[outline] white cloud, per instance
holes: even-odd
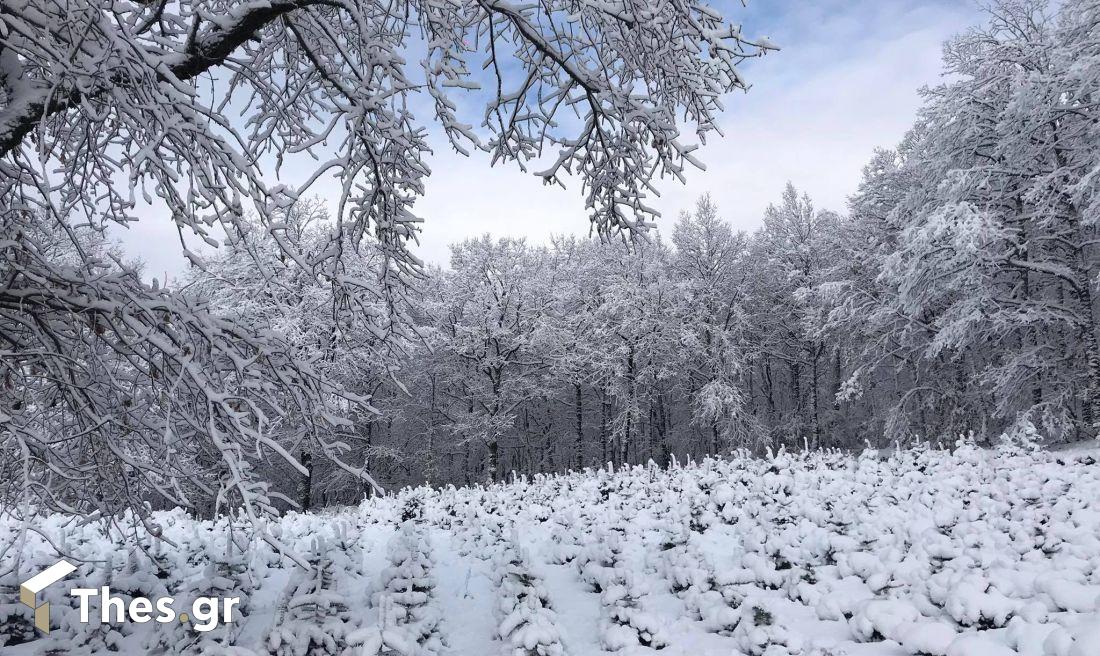
[[[765,32],[784,49],[746,67],[745,72],[753,87],[749,93],[728,97],[723,138],[714,138],[701,152],[707,171],[689,171],[687,186],[669,180],[659,185],[663,196],[650,202],[664,213],[661,226],[667,231],[681,209],[690,208],[698,195],[709,191],[735,228],[756,228],[766,205],[778,198],[787,179],[811,194],[819,207],[843,210],[846,197],[856,189],[861,169],[876,146],[894,146],[912,123],[919,104],[918,87],[937,81],[942,41],[978,20],[973,7],[957,2],[934,2],[916,6],[903,0],[764,3],[758,0],[746,16],[734,16],[752,33]],[[589,225],[578,180],[566,190],[544,186],[540,180],[511,166],[489,167],[485,156],[460,157],[441,144],[430,162],[433,171],[425,197],[416,204],[416,212],[425,219],[418,254],[429,262],[447,264],[449,243],[486,233],[543,242],[556,233],[588,233]],[[177,237],[169,220],[152,216],[122,237],[129,251],[146,259],[149,275],[183,270]]]

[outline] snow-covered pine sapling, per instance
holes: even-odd
[[[400,518],[400,522],[410,522],[420,519],[423,512],[423,501],[419,496],[413,495],[409,495],[406,499],[401,509]]]
[[[348,576],[357,578],[363,576],[363,551],[360,539],[361,535],[359,530],[353,528],[349,521],[339,520],[335,526],[335,534],[330,553],[334,568],[339,572],[341,577]]]
[[[499,618],[498,635],[507,647],[509,656],[564,656],[565,652],[555,614],[551,608],[547,593],[538,577],[531,572],[528,555],[516,546],[514,538],[504,548],[497,559],[495,565],[498,600],[497,606]]]
[[[402,626],[424,655],[439,654],[444,648],[446,643],[441,632],[441,619],[434,597],[434,564],[431,559],[427,542],[411,520],[402,523],[398,532],[390,542],[388,557],[390,564],[381,574],[382,589],[376,596],[377,604],[384,595],[393,601],[396,611],[396,623]]]
[[[228,598],[238,600],[230,609],[232,621],[227,623],[219,612],[215,624],[210,630],[198,631],[196,618],[166,624],[152,634],[149,639],[150,652],[188,655],[204,655],[233,646],[241,625],[240,620],[249,612],[249,597],[254,586],[247,559],[239,549],[234,549],[231,539],[217,554],[208,560],[200,572],[184,584],[182,592],[176,595],[177,609],[190,609],[198,598],[220,600],[223,605]]]
[[[44,656],[63,656],[74,653],[98,653],[119,651],[124,635],[123,627],[128,623],[103,622],[101,613],[90,611],[88,623],[80,622],[77,612],[60,612],[60,627],[52,630],[41,653]],[[105,562],[97,565],[92,571],[99,575],[94,578],[83,575],[83,581],[74,587],[93,587],[106,586],[111,589],[113,595],[117,595],[118,580],[115,575],[115,565],[112,554],[108,554]]]
[[[616,575],[614,570],[618,553],[620,549],[620,542],[614,533],[595,532],[586,536],[585,544],[573,561],[581,581],[588,585],[591,591],[599,593],[606,589]]]
[[[741,605],[740,612],[741,618],[733,635],[740,649],[751,656],[779,656],[801,654],[803,642],[800,636],[779,622],[777,610],[772,606],[772,600],[757,599],[748,599]]]
[[[577,557],[580,552],[582,547],[579,543],[577,534],[573,531],[562,528],[559,528],[552,533],[551,538],[551,544],[549,550],[548,558],[551,563],[560,565],[570,563]]]
[[[900,641],[902,631],[922,618],[920,612],[911,604],[903,600],[873,599],[861,603],[848,624],[854,638],[860,642],[876,642],[886,640]]]
[[[646,592],[630,571],[618,567],[613,579],[600,596],[605,616],[601,625],[600,637],[602,646],[607,650],[616,651],[629,649],[639,646],[661,649],[668,645],[663,622],[656,616],[645,611],[641,606],[639,600]]]
[[[351,623],[348,600],[337,588],[335,571],[328,546],[323,538],[315,538],[308,559],[310,570],[295,572],[272,628],[264,642],[267,653],[273,656],[335,656],[343,653],[347,646],[346,636],[355,628]]]
[[[551,543],[549,557],[550,562],[557,564],[565,564],[573,561],[581,551],[578,528],[581,524],[579,515],[574,508],[566,507],[555,511],[550,520],[553,526],[551,534]]]
[[[6,646],[10,647],[22,644],[27,641],[34,640],[37,636],[26,607],[19,602],[19,578],[13,571],[0,576],[0,647]]]
[[[139,548],[128,549],[126,560],[121,569],[115,576],[111,585],[112,593],[125,598],[145,597],[151,599],[167,596],[169,592],[164,582],[167,577],[167,569],[161,569],[154,554],[159,553],[167,568],[166,557],[158,549],[147,553]],[[133,632],[135,625],[127,622],[119,627],[125,635]]]
[[[1005,627],[1010,619],[1016,615],[1024,605],[1022,601],[1008,597],[997,589],[985,576],[978,574],[968,574],[961,577],[953,577],[942,590],[941,594],[934,596],[943,601],[944,611],[961,626],[986,630]],[[1100,597],[1100,588],[1095,588],[1091,595],[1092,602],[1087,609],[1095,608],[1096,599]],[[1036,581],[1036,587],[1041,589],[1046,581]]]
[[[479,512],[475,506],[466,506],[462,512],[462,518],[458,523],[454,535],[459,555],[466,557],[477,552],[477,535],[483,528]]]
[[[691,531],[698,533],[704,532],[711,526],[717,522],[717,517],[712,506],[708,502],[706,490],[702,490],[697,494],[691,497],[689,501],[689,512],[690,522],[689,524]]]
[[[704,554],[690,543],[690,529],[673,530],[660,546],[661,550],[658,554],[658,570],[670,586],[670,590],[684,601],[685,608],[694,619],[702,621],[706,631],[729,636],[735,628],[739,619],[738,607],[743,596],[731,585],[719,586],[715,578],[714,572]]]
[[[685,598],[685,602],[688,607],[701,622],[706,631],[722,635],[732,635],[740,620],[739,608],[744,595],[731,587],[727,587],[720,590],[712,590],[696,593],[691,593]]]
[[[403,622],[404,610],[396,605],[392,598],[387,594],[383,594],[377,599],[378,617],[377,624],[350,632],[347,636],[347,647],[342,656],[421,656],[422,652],[416,638]]]
[[[668,583],[670,591],[683,598],[687,592],[701,593],[714,588],[713,573],[702,553],[690,543],[691,531],[686,527],[676,526],[665,534],[665,538],[660,545],[656,566],[658,571]]]

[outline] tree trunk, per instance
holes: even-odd
[[[366,427],[364,463],[363,468],[364,471],[370,471],[370,451],[373,439],[373,422],[369,422]],[[362,494],[368,499],[374,497],[374,487],[365,481],[362,481]]]
[[[300,452],[299,462],[307,470],[300,480],[299,489],[299,504],[302,511],[306,511],[310,509],[311,505],[311,495],[313,472],[312,454],[304,450]]]
[[[1077,292],[1089,322],[1081,331],[1085,349],[1086,358],[1087,383],[1083,408],[1083,418],[1087,426],[1091,429],[1093,437],[1100,436],[1100,347],[1098,343],[1096,331],[1097,321],[1095,314],[1089,285],[1090,281],[1086,279],[1080,281]]]
[[[487,442],[487,449],[486,478],[489,483],[494,482],[498,480],[499,455],[499,443],[498,438],[494,437]]]
[[[820,371],[819,365],[822,348],[821,344],[814,342],[811,347],[812,349],[812,377],[810,393],[811,431],[814,449],[818,447],[820,443],[820,408],[819,399]]]
[[[607,390],[602,390],[601,395],[600,442],[601,448],[601,467],[608,462],[611,437],[609,433],[609,422],[611,410]]]
[[[581,386],[578,382],[574,387],[575,395],[575,466],[578,471],[584,467],[584,440],[583,417],[583,399]]]
[[[801,383],[801,367],[799,363],[795,362],[789,362],[789,371],[791,378],[791,387],[794,404],[794,415],[796,418],[797,434],[793,436],[787,436],[788,439],[794,437],[798,442],[804,436],[807,424],[804,412],[805,405]]]

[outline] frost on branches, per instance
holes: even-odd
[[[272,293],[278,278],[246,242],[251,214],[265,240],[332,296],[333,315],[353,314],[364,304],[380,305],[384,311],[359,318],[385,336],[395,330],[405,309],[407,284],[422,268],[407,248],[419,220],[411,210],[429,175],[426,120],[436,121],[459,153],[478,149],[524,168],[535,164],[547,184],[579,176],[594,223],[601,233],[644,231],[656,213],[643,202],[654,176],[682,177],[686,163],[699,165],[679,131],[686,117],[701,141],[715,128],[722,93],[747,87],[736,66],[775,47],[749,37],[698,0],[670,3],[555,0],[531,5],[495,0],[373,2],[369,0],[109,1],[12,0],[0,6],[0,328],[0,445],[7,487],[1,494],[59,510],[146,511],[140,497],[193,507],[241,502],[255,515],[269,507],[263,478],[248,460],[275,457],[301,472],[300,446],[373,486],[360,463],[344,463],[346,416],[366,401],[319,374],[279,337],[223,318],[141,279],[133,265],[95,245],[110,225],[125,225],[154,209],[175,222],[186,257],[201,268],[193,241],[216,247],[238,245]],[[340,183],[334,219],[319,248],[304,246],[286,216],[317,179],[332,176]],[[377,252],[376,267],[367,277],[351,273],[348,262],[361,248]],[[461,117],[458,107],[472,98],[484,104],[484,111]],[[430,117],[412,114],[415,92],[428,101]]]

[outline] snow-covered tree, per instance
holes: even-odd
[[[931,318],[933,336],[926,354],[932,357],[946,353],[967,364],[973,384],[988,388],[996,401],[994,412],[1011,422],[1021,412],[1057,431],[1073,430],[1074,423],[1092,433],[1100,405],[1100,362],[1097,358],[1098,309],[1093,294],[1097,274],[1096,225],[1086,209],[1097,201],[1091,175],[1097,158],[1094,95],[1100,80],[1081,70],[1081,53],[1096,44],[1097,8],[1091,3],[1067,3],[1055,21],[1040,3],[1003,3],[997,6],[986,27],[970,31],[949,43],[945,53],[946,70],[959,78],[927,91],[918,149],[907,160],[923,178],[904,207],[910,213],[898,249],[886,269],[899,288],[901,309],[911,316]],[[1002,346],[994,352],[985,347],[994,340]]]
[[[631,570],[624,567],[618,568],[612,581],[601,593],[601,601],[605,614],[601,629],[601,644],[610,651],[620,651],[635,648],[639,645],[657,650],[667,647],[666,629],[662,620],[641,607],[639,598],[646,593],[644,586]]]
[[[566,652],[562,642],[561,632],[557,624],[557,617],[550,605],[548,594],[539,578],[531,571],[529,555],[516,546],[514,537],[504,545],[495,563],[498,592],[497,608],[499,617],[498,634],[509,650],[509,656],[564,656]]]
[[[747,88],[737,66],[775,46],[751,38],[701,1],[610,7],[567,0],[520,6],[494,0],[470,0],[458,3],[290,0],[117,3],[17,0],[0,6],[0,309],[0,438],[5,462],[22,459],[23,494],[65,510],[86,506],[112,512],[148,492],[187,505],[179,481],[206,477],[229,485],[211,495],[234,496],[255,514],[266,510],[256,473],[241,471],[245,451],[277,454],[298,470],[302,465],[268,435],[287,413],[302,421],[312,448],[334,463],[343,463],[332,435],[346,428],[348,410],[364,401],[316,371],[276,334],[243,326],[140,276],[136,268],[87,245],[83,230],[98,234],[160,212],[175,222],[186,257],[202,267],[195,241],[213,247],[245,241],[254,215],[265,238],[306,275],[331,288],[339,315],[376,301],[390,314],[422,267],[408,249],[419,219],[411,210],[429,175],[427,125],[413,112],[419,98],[458,152],[478,149],[524,168],[546,150],[557,152],[536,174],[550,184],[578,175],[595,225],[601,233],[645,231],[655,213],[644,202],[655,177],[682,177],[695,147],[680,140],[685,117],[701,139],[715,129],[723,92]],[[283,217],[321,179],[332,175],[339,186],[326,247],[311,252]],[[348,259],[361,248],[377,251],[375,274],[366,279],[349,271]],[[249,257],[256,274],[276,288],[262,257]],[[470,96],[483,102],[484,112],[458,110]],[[338,465],[354,477],[370,482],[359,465]]]
[[[437,340],[433,345],[437,351],[444,351],[450,355],[445,391],[451,401],[447,423],[459,439],[485,449],[485,478],[494,482],[502,477],[500,451],[501,437],[513,428],[525,404],[543,394],[541,383],[546,370],[538,346],[540,322],[550,299],[543,289],[546,257],[545,250],[528,248],[522,241],[504,239],[494,243],[488,236],[452,247],[452,269],[437,304],[430,307]]]
[[[762,428],[749,420],[748,404],[742,376],[749,349],[744,340],[746,319],[744,315],[744,265],[747,243],[744,233],[734,233],[730,225],[719,217],[718,208],[708,196],[700,198],[693,213],[683,213],[671,237],[676,251],[670,265],[682,287],[677,313],[682,324],[681,349],[689,370],[693,420],[712,438],[707,450],[717,454],[732,446],[739,446]]]
[[[395,652],[382,650],[382,654],[395,653],[404,655],[411,653],[431,656],[445,650],[446,642],[442,633],[442,621],[436,601],[434,566],[426,539],[417,529],[413,520],[405,520],[401,525],[398,532],[388,545],[388,565],[381,574],[382,587],[375,595],[375,605],[381,609],[379,633],[359,633],[353,642],[363,641],[368,644],[381,644],[387,641],[387,629],[393,632]]]
[[[760,389],[773,425],[781,437],[800,443],[806,438],[816,445],[821,443],[824,410],[821,395],[828,353],[825,344],[815,333],[821,322],[817,298],[828,258],[828,235],[837,219],[833,212],[815,209],[808,195],[800,193],[788,182],[779,205],[769,205],[764,214],[763,227],[754,234],[751,243],[752,290],[749,301],[755,335],[750,338],[760,344],[756,365]]]
[[[867,170],[842,242],[845,255],[826,287],[834,330],[858,329],[862,345],[840,397],[854,398],[882,382],[887,394],[871,392],[870,405],[891,408],[880,413],[890,434],[901,435],[917,431],[951,435],[973,430],[990,439],[1005,425],[1033,423],[1056,437],[1095,433],[1100,387],[1096,287],[1098,272],[1095,169],[1098,153],[1093,98],[1098,80],[1094,57],[1098,13],[1094,3],[999,2],[990,7],[987,24],[953,38],[944,49],[948,81],[924,91],[925,103],[918,123],[894,153],[880,152]]]
[[[310,363],[318,374],[361,399],[372,399],[384,381],[388,382],[410,336],[407,328],[409,307],[390,305],[368,293],[377,258],[369,249],[345,256],[344,269],[348,285],[361,284],[364,293],[353,296],[340,295],[331,285],[321,283],[282,252],[258,222],[245,223],[248,232],[207,260],[203,269],[190,272],[184,295],[206,300],[227,319],[254,329],[270,330],[284,341],[294,358]],[[344,501],[356,501],[372,484],[355,475],[355,470],[364,469],[383,451],[372,445],[372,424],[378,420],[378,411],[370,403],[347,404],[342,415],[349,421],[338,430],[342,444],[322,444],[309,439],[302,419],[293,415],[271,434],[285,451],[295,457],[300,468],[281,462],[263,463],[262,477],[273,482],[298,479],[296,491],[288,485],[279,486],[282,495],[292,495],[300,508],[307,509],[314,503],[323,503],[330,489],[351,488]],[[319,199],[309,198],[292,205],[280,218],[307,260],[321,258],[331,246],[332,228],[328,208]],[[340,462],[356,464],[354,469],[332,463],[333,449],[340,452]],[[262,275],[257,275],[255,259],[263,263]]]

